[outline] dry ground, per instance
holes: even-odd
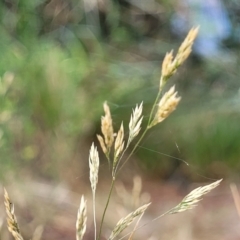
[[[142,220],[142,223],[151,222],[146,226],[136,232],[135,239],[144,240],[148,239],[151,240],[203,240],[240,240],[240,218],[237,213],[228,183],[224,182],[216,189],[207,195],[197,208],[187,212],[174,215],[170,215],[156,221],[149,222],[155,217],[160,214],[179,203],[184,196],[191,190],[200,185],[196,184],[192,184],[186,192],[173,185],[166,183],[165,184],[154,181],[144,181],[143,188],[145,201],[150,195],[152,204],[150,208]],[[22,233],[26,239],[38,240],[37,234],[43,230],[41,240],[52,240],[56,239],[60,240],[75,239],[75,223],[78,205],[80,200],[81,193],[85,194],[88,200],[88,228],[85,237],[86,240],[93,239],[93,227],[91,215],[91,198],[89,190],[85,185],[79,186],[79,192],[71,191],[66,185],[62,184],[58,185],[40,182],[27,181],[23,183],[16,182],[6,187],[12,200],[15,204],[15,210]],[[103,234],[108,236],[111,230],[119,219],[133,210],[131,204],[131,189],[122,189],[119,194],[120,196],[115,195],[114,200],[111,204],[107,216]],[[100,183],[98,191],[98,216],[100,217],[103,209],[107,194],[107,187],[105,183]],[[2,203],[1,212],[2,220],[1,239],[8,240],[12,239],[7,231],[4,208]],[[31,236],[35,231],[35,238]],[[125,190],[125,196],[121,196]]]

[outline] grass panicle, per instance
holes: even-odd
[[[143,117],[142,115],[143,103],[143,102],[138,106],[137,104],[136,106],[132,113],[129,124],[129,134],[127,146],[129,146],[129,145],[132,141],[139,133],[141,129],[141,125]]]
[[[101,121],[101,129],[103,136],[103,137],[99,135],[97,137],[101,146],[102,149],[108,160],[109,160],[109,156],[112,145],[114,141],[114,132],[112,123],[112,119],[110,109],[106,101],[103,106],[105,114],[105,116],[102,116]],[[103,138],[104,136],[104,140]]]
[[[94,145],[94,143],[93,142],[90,150],[89,159],[90,176],[91,187],[93,192],[97,191],[96,190],[96,187],[98,180],[99,162],[99,157],[97,149]]]
[[[95,240],[96,240],[96,204],[95,196],[97,183],[98,181],[99,161],[99,157],[97,149],[94,145],[94,143],[92,143],[92,145],[90,149],[89,159],[90,177],[91,186],[92,190],[93,200],[93,214],[94,222],[95,236]]]
[[[122,123],[118,132],[117,136],[115,140],[114,149],[114,154],[113,169],[113,173],[115,169],[115,167],[116,165],[120,155],[124,149],[124,132],[123,123]]]
[[[116,237],[125,229],[133,222],[135,218],[142,215],[146,210],[151,203],[147,203],[149,204],[145,204],[133,212],[132,212],[125,217],[119,220],[119,221],[114,228],[108,240],[112,240]]]
[[[169,91],[166,92],[161,99],[158,105],[158,108],[154,118],[149,127],[150,128],[161,122],[167,118],[176,108],[181,99],[181,97],[177,97],[177,93],[175,90],[175,86],[172,86]]]
[[[4,189],[4,197],[5,201],[4,202],[7,215],[7,217],[8,229],[13,236],[15,240],[23,240],[23,238],[20,232],[20,231],[17,220],[16,215],[14,213],[14,206],[10,199],[8,194],[5,188]]]
[[[183,64],[183,62],[187,59],[191,52],[194,41],[198,33],[199,27],[197,27],[191,29],[183,42],[180,46],[177,53],[175,59],[173,56],[173,51],[170,52],[166,54],[162,64],[162,74],[160,80],[160,90],[162,89],[169,78],[175,73],[179,66]]]
[[[80,206],[78,210],[76,225],[76,240],[82,240],[84,235],[86,231],[87,216],[87,212],[86,199],[85,201],[84,196],[82,196],[81,199]]]
[[[187,210],[194,209],[192,208],[196,207],[198,202],[201,201],[203,196],[211,191],[219,185],[222,180],[223,179],[220,179],[208,185],[201,187],[199,187],[190,192],[187,196],[185,196],[181,202],[169,212],[169,214],[173,214],[186,211]]]

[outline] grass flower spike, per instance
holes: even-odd
[[[79,209],[78,210],[76,225],[76,240],[82,240],[82,239],[84,235],[86,230],[86,226],[87,218],[86,213],[87,209],[86,204],[86,200],[84,200],[84,196],[82,196]]]
[[[93,142],[90,150],[89,161],[90,175],[90,179],[92,191],[93,199],[93,212],[94,224],[95,236],[95,240],[96,240],[96,202],[95,198],[96,188],[98,180],[99,162],[99,157],[98,152],[96,146],[95,148]]]
[[[160,80],[160,90],[162,89],[167,81],[176,71],[179,66],[183,64],[183,62],[187,59],[191,52],[194,41],[198,33],[199,27],[197,27],[191,29],[183,42],[179,48],[175,58],[173,58],[173,51],[170,52],[166,54],[162,64],[162,74]]]
[[[198,202],[202,200],[202,196],[208,193],[219,185],[222,180],[223,179],[216,181],[211,184],[201,187],[199,187],[190,192],[186,197],[184,197],[182,201],[175,207],[169,212],[169,214],[173,214],[181,212],[192,209],[192,208],[196,207]]]
[[[136,210],[125,217],[119,220],[119,221],[116,225],[111,234],[108,240],[112,240],[117,236],[126,228],[133,222],[136,217],[140,216],[145,212],[147,208],[150,204],[151,203],[149,203],[140,207]]]
[[[181,97],[177,97],[177,93],[175,90],[175,86],[172,86],[169,91],[164,94],[159,103],[157,111],[153,120],[150,124],[149,127],[150,128],[157,124],[161,122],[169,116],[176,108],[178,104],[181,99]]]
[[[127,146],[129,146],[129,145],[136,136],[137,136],[141,129],[141,125],[143,117],[141,117],[142,115],[143,103],[142,103],[138,106],[137,104],[136,106],[135,110],[134,108],[130,119],[129,126],[129,136]]]
[[[101,121],[101,129],[103,136],[97,135],[97,137],[100,143],[102,149],[104,153],[107,157],[109,160],[109,155],[111,147],[114,141],[114,133],[111,116],[110,109],[106,102],[105,102],[103,106],[104,108],[105,116],[102,116]]]
[[[96,187],[98,180],[99,161],[99,157],[98,152],[96,146],[95,148],[93,143],[90,150],[89,160],[90,176],[91,187],[93,192],[97,191],[96,190]]]
[[[114,155],[113,168],[113,172],[114,170],[120,155],[122,152],[124,148],[124,140],[123,142],[124,136],[124,132],[123,123],[122,123],[119,130],[115,141],[114,150]]]
[[[11,233],[13,236],[15,240],[23,240],[23,238],[20,232],[19,225],[18,227],[17,219],[14,213],[14,206],[10,199],[8,194],[6,190],[7,189],[4,189],[4,193],[5,205],[7,216],[8,229]]]
[[[175,61],[177,66],[181,65],[188,57],[190,54],[192,50],[192,48],[194,41],[195,40],[198,33],[199,27],[195,27],[197,28],[192,28],[189,32],[185,39],[179,48],[178,52],[174,61]]]

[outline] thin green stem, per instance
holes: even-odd
[[[111,186],[109,192],[108,197],[104,210],[101,221],[100,226],[100,228],[97,240],[100,240],[102,229],[103,224],[107,209],[109,204],[113,189],[115,182],[115,177],[112,178]]]

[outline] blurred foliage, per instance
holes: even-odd
[[[88,148],[83,155],[84,142],[92,141],[102,113],[102,103],[108,99],[117,125],[122,119],[127,123],[132,107],[138,102],[144,100],[145,108],[149,109],[157,91],[160,72],[159,66],[166,51],[176,47],[181,41],[171,32],[170,19],[177,6],[174,1],[155,1],[155,5],[141,1],[127,1],[123,0],[101,1],[98,6],[90,5],[86,1],[68,0],[45,0],[31,1],[5,0],[0,2],[0,49],[1,53],[0,66],[1,86],[0,84],[1,110],[0,120],[1,126],[1,177],[6,170],[16,169],[20,176],[28,169],[36,169],[36,175],[56,177],[65,172],[67,167],[80,172],[78,168],[87,158]],[[160,143],[159,151],[188,160],[191,164],[202,167],[207,171],[212,172],[216,162],[221,162],[219,166],[240,169],[238,161],[239,153],[238,147],[240,140],[238,136],[239,101],[237,97],[239,86],[238,74],[239,52],[238,46],[232,45],[234,49],[229,56],[214,62],[206,62],[194,57],[184,66],[173,80],[177,84],[184,99],[179,110],[158,128],[144,143],[148,149],[153,149]],[[164,160],[164,156],[141,149],[138,156],[146,168],[155,169],[157,175],[166,177],[182,163],[172,159]],[[240,11],[233,2],[228,7]],[[182,151],[176,150],[175,140]],[[171,132],[169,139],[169,128]]]

